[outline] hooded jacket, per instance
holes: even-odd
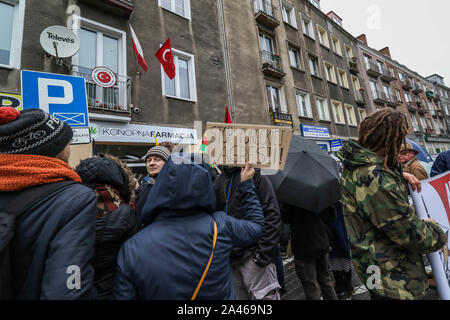
[[[345,223],[349,238],[352,258],[357,272],[365,284],[372,283],[373,266],[379,267],[381,284],[368,289],[377,295],[392,299],[411,300],[422,299],[425,295],[428,285],[422,258],[422,254],[438,251],[446,242],[446,236],[437,224],[420,220],[416,214],[414,207],[410,206],[406,187],[400,166],[390,169],[384,169],[384,159],[373,152],[363,148],[353,140],[349,140],[338,155],[342,162],[344,167],[341,179]]]
[[[433,177],[437,175],[441,174],[450,170],[450,150],[440,153],[435,160],[431,169],[430,177]]]
[[[255,262],[262,267],[271,263],[275,263],[278,252],[278,246],[280,241],[281,231],[281,216],[278,201],[275,192],[271,183],[267,177],[260,174],[260,170],[256,169],[253,179],[256,189],[257,195],[264,213],[265,229],[264,235],[259,241],[248,246],[234,249],[231,258],[232,265],[237,264],[249,257],[253,256]],[[237,167],[222,167],[222,173],[216,179],[214,183],[215,193],[216,191],[217,210],[224,211],[231,216],[240,219],[245,215],[242,209],[242,202],[243,196],[237,187],[240,180],[240,174],[241,168]]]
[[[120,248],[123,243],[140,229],[140,222],[135,212],[130,204],[131,198],[133,192],[130,188],[129,182],[130,178],[118,164],[109,158],[90,158],[82,161],[76,169],[84,184],[89,186],[97,193],[97,209],[96,230],[95,253],[92,263],[95,270],[94,285],[97,290],[97,299],[108,299],[111,294],[114,279],[114,275],[117,268],[116,263],[118,253]]]
[[[180,155],[174,154],[165,164],[155,183],[143,209],[143,220],[145,228],[126,242],[120,250],[113,294],[114,299],[162,299],[185,300],[191,298],[202,276],[211,255],[215,220],[218,228],[218,236],[211,265],[198,294],[197,299],[235,299],[231,269],[229,261],[232,248],[236,246],[246,246],[258,240],[263,233],[264,220],[253,182],[249,180],[239,184],[239,188],[245,196],[243,202],[244,220],[238,220],[228,216],[223,212],[216,212],[215,195],[207,165],[192,163],[188,155]],[[186,163],[179,164],[180,159]]]

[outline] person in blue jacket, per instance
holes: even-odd
[[[450,170],[450,150],[449,150],[439,154],[435,160],[431,169],[430,177],[433,177],[442,173],[446,172]]]
[[[200,300],[231,300],[235,299],[230,262],[230,255],[233,247],[245,247],[254,243],[264,234],[264,221],[262,209],[257,196],[252,178],[255,171],[248,163],[241,171],[240,191],[244,195],[242,204],[245,214],[244,219],[240,220],[231,217],[222,212],[216,212],[216,198],[207,164],[201,163],[201,155],[181,154],[173,154],[165,164],[143,208],[143,221],[145,228],[123,244],[118,256],[118,264],[113,291],[113,299],[127,300],[134,299],[185,300],[192,299],[213,252],[213,256],[208,270],[196,297]],[[217,240],[213,250],[214,222],[217,226]]]

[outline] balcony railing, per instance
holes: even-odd
[[[359,72],[358,63],[357,65],[356,59],[353,59],[349,61],[349,69],[350,73],[355,74],[353,75],[357,75]]]
[[[412,90],[412,91],[414,94],[418,94],[422,92],[423,92],[423,90],[418,83],[414,83]]]
[[[130,114],[130,109],[129,104],[131,100],[131,81],[128,77],[117,75],[117,81],[114,87],[108,88],[103,88],[97,85],[92,81],[91,74],[91,69],[75,66],[74,67],[73,75],[83,77],[86,81],[86,90],[89,109],[93,111],[98,110]]]
[[[357,104],[362,106],[366,105],[364,93],[360,91],[356,91],[358,92],[355,92],[355,100]]]
[[[378,103],[383,104],[386,102],[386,96],[383,92],[377,91],[373,92],[372,93],[374,102]]]
[[[411,82],[410,79],[405,77],[406,78],[401,79],[403,89],[407,91],[411,90],[413,87]]]
[[[400,103],[402,102],[399,102],[396,96],[390,96],[392,95],[387,96],[385,93],[385,96],[386,104],[392,107],[396,107],[402,104]]]
[[[426,97],[432,99],[434,99],[435,98],[434,93],[434,92],[429,90],[427,91],[426,92]]]
[[[390,82],[394,81],[396,79],[387,69],[383,68],[381,70],[381,74],[380,78],[385,81]]]
[[[285,76],[285,74],[282,69],[281,64],[281,58],[277,55],[274,54],[268,51],[261,51],[261,56],[263,67],[263,72],[270,75],[281,78]]]
[[[377,77],[379,77],[381,74],[379,67],[377,64],[370,62],[366,62],[366,66],[367,72],[368,74]]]
[[[276,8],[270,1],[264,0],[254,0],[254,9],[256,20],[260,23],[274,29],[281,23],[276,19]]]

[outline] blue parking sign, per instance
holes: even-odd
[[[73,127],[89,127],[85,79],[81,77],[22,70],[22,101],[23,109],[39,108],[58,118]]]

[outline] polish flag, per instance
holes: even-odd
[[[134,51],[135,51],[137,56],[138,62],[144,70],[146,73],[148,69],[148,68],[147,64],[145,60],[142,48],[136,35],[131,25],[130,26],[132,40]]]

